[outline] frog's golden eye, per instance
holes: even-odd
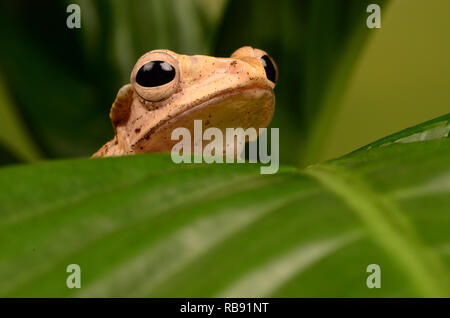
[[[274,83],[278,82],[277,81],[278,75],[277,69],[274,62],[271,57],[270,57],[266,54],[261,57],[262,62],[265,70],[267,79],[268,79]]]
[[[152,51],[142,56],[137,62],[132,72],[130,79],[134,89],[139,96],[145,100],[155,102],[163,100],[169,97],[176,92],[179,86],[179,80],[180,76],[178,63],[177,59],[166,51]]]

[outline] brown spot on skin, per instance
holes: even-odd
[[[143,150],[143,146],[140,146],[140,150]]]
[[[230,64],[230,66],[234,66],[237,65],[237,61],[232,61]]]
[[[145,139],[148,140],[150,139],[150,137],[148,133],[146,136],[145,134]]]
[[[142,130],[140,128],[136,128],[135,131],[136,135],[137,134]]]
[[[118,140],[115,140],[115,143],[113,144],[117,145],[118,144]]]

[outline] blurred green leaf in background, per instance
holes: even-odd
[[[450,23],[445,14],[450,4],[444,0],[437,0],[425,5],[420,1],[365,1],[356,0],[334,1],[257,1],[159,0],[101,1],[80,0],[82,19],[82,29],[68,29],[65,25],[67,1],[32,3],[25,1],[4,2],[0,6],[0,34],[3,40],[0,55],[0,75],[4,81],[1,106],[4,112],[3,121],[8,122],[0,132],[2,153],[9,154],[7,162],[36,160],[42,158],[89,156],[113,135],[107,114],[118,89],[129,80],[131,69],[139,56],[152,49],[165,48],[181,53],[228,56],[240,46],[251,45],[268,51],[275,59],[280,69],[280,78],[276,89],[277,105],[272,127],[280,127],[281,161],[302,166],[341,155],[387,134],[448,112],[448,103],[437,102],[449,99],[446,79],[450,74],[446,57],[450,55],[450,46],[445,39],[450,29]],[[381,7],[382,29],[367,29],[365,22],[368,15],[366,8],[369,3],[378,3]]]
[[[34,142],[46,157],[89,156],[113,135],[108,115],[110,106],[119,88],[129,81],[130,72],[139,56],[152,49],[165,48],[188,54],[210,54],[215,26],[220,19],[224,1],[186,1],[181,0],[159,1],[87,1],[63,1],[35,3],[27,1],[2,2],[0,6],[0,35],[3,40],[0,56],[0,71],[14,99],[17,110],[26,125],[21,125],[33,138]],[[81,6],[82,29],[70,29],[66,27],[66,6],[73,2]]]

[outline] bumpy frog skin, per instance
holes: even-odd
[[[219,58],[199,55],[191,56],[177,54],[168,50],[153,50],[141,56],[132,70],[130,83],[120,89],[110,111],[110,116],[115,133],[114,138],[99,149],[92,157],[99,157],[154,152],[170,152],[177,140],[171,140],[171,131],[178,127],[188,128],[193,135],[194,120],[198,119],[202,120],[203,128],[216,127],[225,132],[225,128],[263,128],[269,124],[273,116],[275,103],[274,89],[277,78],[277,71],[275,63],[264,51],[246,46],[235,51],[230,58]]]

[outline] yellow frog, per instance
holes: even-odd
[[[265,128],[270,122],[274,113],[275,99],[273,90],[278,78],[277,66],[271,57],[264,51],[246,46],[235,51],[230,58],[219,58],[199,55],[191,56],[177,54],[168,50],[156,50],[148,52],[138,59],[131,73],[130,83],[120,89],[110,111],[110,116],[115,132],[114,138],[99,149],[92,157],[98,157],[153,152],[170,152],[176,141],[171,140],[171,131],[178,127],[184,127],[193,132],[194,120],[201,119],[204,128],[216,127],[224,132],[226,128]]]

